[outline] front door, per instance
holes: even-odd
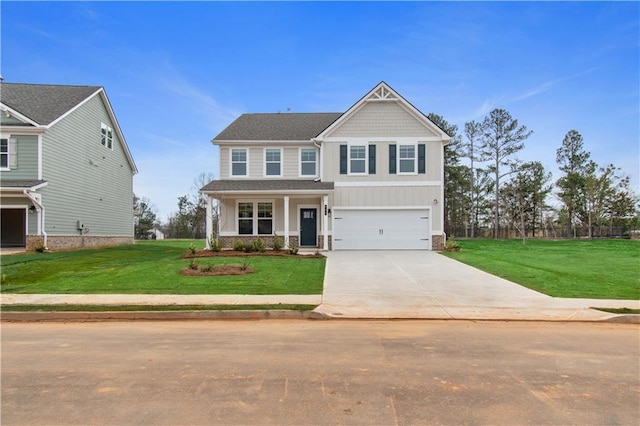
[[[317,246],[317,209],[313,208],[301,208],[300,211],[300,246]]]

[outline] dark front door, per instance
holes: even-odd
[[[0,226],[0,237],[1,235],[0,244],[1,247],[26,247],[26,213],[25,209],[12,209],[4,208],[1,209]]]
[[[313,208],[304,208],[300,210],[300,246],[317,246],[317,209]]]

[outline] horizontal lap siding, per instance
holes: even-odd
[[[96,95],[85,104],[47,131],[43,138],[43,179],[49,181],[48,186],[42,189],[43,203],[47,210],[46,223],[46,231],[53,235],[78,235],[77,224],[78,219],[89,229],[88,236],[133,236],[132,204],[133,190],[132,186],[133,174],[120,141],[114,130],[113,139],[113,150],[109,149],[101,144],[101,121],[115,129],[115,124],[111,122],[100,96]]]
[[[38,137],[34,135],[11,135],[11,139],[15,139],[16,141],[15,147],[17,151],[17,168],[13,168],[9,171],[2,171],[2,179],[32,179],[34,180],[38,178]],[[3,129],[3,132],[10,134],[9,129]]]
[[[248,150],[249,158],[249,176],[243,177],[235,177],[231,176],[230,163],[230,154],[232,147],[224,146],[220,146],[220,179],[261,179],[265,178],[265,161],[264,150],[266,146],[254,147],[249,147],[238,144],[236,148],[243,148]],[[299,179],[300,155],[299,151],[301,147],[309,148],[315,148],[311,143],[291,146],[284,146],[280,145],[276,142],[267,146],[273,148],[278,148],[282,150],[281,160],[282,174],[282,179]],[[317,158],[318,163],[317,167],[319,168],[319,155]]]

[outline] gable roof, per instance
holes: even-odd
[[[99,91],[102,87],[96,86],[42,85],[38,84],[7,83],[2,82],[0,86],[0,100],[3,104],[31,120],[37,124],[47,126],[75,107],[83,101]]]
[[[255,141],[272,140],[295,141],[305,141],[310,140],[316,136],[342,115],[342,113],[261,113],[244,114],[239,117],[213,139],[214,142],[227,141]]]
[[[382,81],[359,100],[343,114],[326,128],[317,136],[321,139],[328,136],[350,118],[365,105],[369,102],[394,102],[399,105],[409,113],[424,126],[430,129],[440,136],[446,145],[451,138],[444,130],[432,121],[423,113],[409,102],[383,81]]]
[[[0,103],[28,120],[34,125],[48,127],[53,125],[94,96],[99,94],[113,124],[116,133],[122,144],[122,148],[134,174],[139,173],[136,165],[105,91],[101,86],[48,85],[42,84],[8,83],[2,82],[0,86]]]

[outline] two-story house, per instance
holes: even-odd
[[[56,249],[133,243],[133,177],[137,169],[103,87],[87,86],[21,84],[2,82],[0,86],[0,158],[1,246],[32,249],[39,246]]]
[[[207,234],[218,238],[224,247],[230,247],[236,239],[244,240],[263,239],[268,246],[274,235],[281,236],[287,246],[311,247],[322,250],[357,249],[440,249],[444,246],[443,206],[444,148],[451,138],[423,114],[385,83],[381,82],[344,113],[297,113],[243,114],[211,141],[219,147],[220,179],[212,181],[200,190],[208,196]],[[218,210],[217,229],[213,229],[212,211],[215,199]]]

